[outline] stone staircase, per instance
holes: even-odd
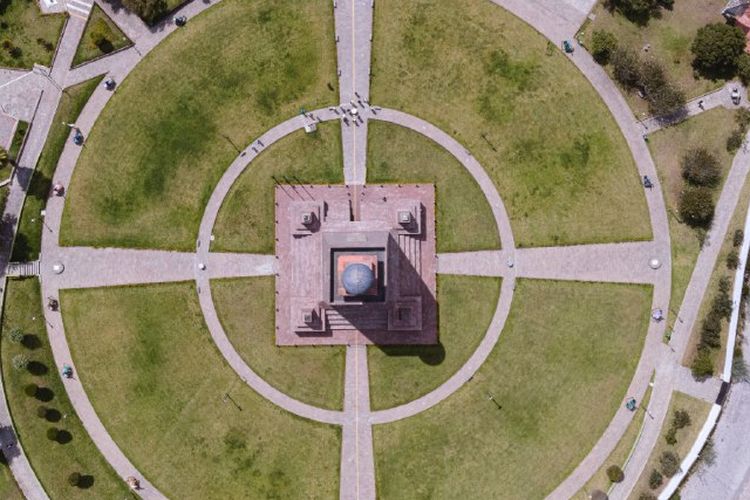
[[[339,310],[332,308],[326,309],[326,317],[329,330],[358,330],[362,331],[373,330],[387,330],[388,324],[387,308],[383,307],[374,308],[368,307],[363,309],[357,306],[352,306],[344,308],[344,314]]]
[[[10,262],[6,269],[6,276],[11,277],[21,277],[38,276],[40,273],[40,262],[38,261],[26,262]]]

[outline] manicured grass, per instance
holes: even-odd
[[[590,500],[589,493],[596,490],[607,492],[613,483],[609,479],[606,472],[607,468],[612,465],[616,465],[623,469],[639,439],[646,413],[646,409],[649,403],[652,389],[650,386],[646,392],[642,401],[638,402],[639,406],[631,421],[622,437],[606,461],[597,471],[580,491],[575,495],[574,499],[579,500]]]
[[[4,457],[0,457],[0,497],[4,500],[21,500],[24,498],[13,477],[9,467]]]
[[[139,470],[169,498],[333,498],[339,486],[340,428],[306,421],[283,411],[251,390],[225,362],[217,350],[203,322],[194,283],[172,284],[66,291],[60,296],[66,330],[80,378],[99,416],[114,439]]]
[[[29,127],[29,123],[24,121],[19,120],[14,134],[8,154],[10,160],[17,161],[27,132]]]
[[[378,492],[380,498],[541,498],[552,491],[591,449],[626,396],[625,392],[641,352],[648,323],[651,289],[643,286],[519,280],[510,315],[497,346],[472,380],[440,404],[414,417],[373,428]]]
[[[282,183],[327,184],[340,184],[344,183],[340,125],[328,123],[319,124],[317,132],[309,134],[299,130],[265,150],[249,165],[230,190],[221,207],[213,232],[215,239],[212,243],[212,250],[219,251],[274,253],[274,193],[275,179]]]
[[[685,0],[676,2],[672,10],[661,9],[661,18],[654,18],[645,26],[640,26],[630,21],[617,12],[609,12],[602,1],[594,8],[595,20],[586,25],[583,39],[588,46],[595,30],[605,30],[614,34],[621,46],[630,48],[644,57],[652,57],[663,65],[666,73],[674,83],[684,90],[689,99],[701,95],[722,85],[724,81],[713,81],[701,78],[695,78],[692,66],[693,57],[690,50],[693,39],[698,29],[708,23],[724,22],[721,12],[727,3],[723,0]],[[630,105],[639,119],[646,116],[647,102],[633,93],[625,93]],[[648,44],[650,47],[647,54],[643,50]]]
[[[0,48],[0,67],[25,68],[31,68],[36,63],[49,67],[65,20],[65,14],[42,15],[36,0],[5,0],[0,5],[0,40],[9,40],[16,50],[15,54],[11,53],[12,49]]]
[[[649,486],[649,477],[653,469],[660,469],[659,460],[663,452],[668,450],[676,453],[681,461],[687,455],[707,417],[712,405],[706,402],[676,391],[672,395],[668,412],[659,438],[652,450],[649,460],[633,490],[635,499],[642,493],[649,493],[657,496],[669,480],[665,475],[662,487],[652,490]],[[676,433],[677,443],[671,447],[665,440],[665,436],[671,426],[674,412],[679,409],[686,410],[691,417],[691,424]]]
[[[213,299],[224,330],[235,348],[246,363],[270,384],[292,397],[313,405],[333,409],[343,409],[343,387],[345,356],[344,348],[340,346],[306,347],[279,347],[275,346],[274,277],[259,277],[219,280],[211,282]]]
[[[460,162],[440,146],[429,139],[408,129],[382,122],[370,121],[368,129],[368,183],[434,183],[436,188],[436,206],[437,251],[442,252],[494,249],[501,247],[498,232],[490,207],[480,188]]]
[[[41,239],[43,224],[40,213],[45,206],[51,187],[51,181],[59,159],[70,133],[70,128],[62,123],[74,123],[86,103],[103,77],[97,77],[90,80],[69,88],[62,95],[45,143],[30,184],[29,190],[26,196],[12,255],[12,261],[26,261],[38,259],[41,246]]]
[[[83,34],[72,63],[74,67],[88,61],[131,45],[133,44],[126,36],[98,5],[94,4],[90,14]],[[108,43],[97,45],[94,42],[92,36],[97,29],[101,31]]]
[[[4,386],[15,428],[25,452],[35,472],[48,494],[53,498],[125,498],[129,495],[127,486],[112,470],[88,436],[70,402],[58,374],[50,348],[42,313],[41,294],[38,280],[32,278],[21,280],[9,280],[7,284],[0,345]],[[47,390],[52,399],[46,402],[27,396],[23,387],[32,383]],[[73,439],[63,445],[49,440],[46,433],[52,426],[68,432]],[[89,477],[90,488],[73,488],[68,482],[68,474],[76,472]],[[28,370],[15,370],[12,361],[14,357],[24,353],[33,361]],[[55,411],[57,421],[51,421],[37,416],[37,410],[41,405]],[[10,331],[17,327],[26,335],[22,344],[15,344],[10,339]]]
[[[193,250],[203,208],[218,179],[246,144],[277,123],[298,114],[300,108],[313,109],[333,103],[337,100],[332,5],[328,0],[301,2],[292,0],[247,2],[240,0],[224,1],[190,20],[187,27],[172,34],[142,61],[121,85],[92,130],[73,177],[63,218],[61,240],[66,245],[148,247]]]
[[[697,353],[703,321],[709,314],[714,297],[719,293],[719,281],[725,277],[733,287],[736,270],[727,267],[727,256],[733,250],[740,254],[740,247],[734,247],[733,242],[735,230],[743,230],[748,208],[750,201],[750,182],[745,182],[729,226],[715,265],[713,269],[707,290],[702,300],[697,319],[693,325],[690,341],[682,361],[685,366],[691,366],[693,360]],[[715,369],[715,373],[718,377],[723,369],[727,345],[727,339],[729,327],[728,320],[724,320],[720,334],[721,342],[721,347],[711,351]]]
[[[680,163],[683,156],[689,149],[696,147],[704,147],[716,153],[722,170],[722,178],[715,191],[717,200],[723,184],[723,180],[732,164],[732,155],[726,151],[726,140],[734,126],[734,112],[723,108],[717,108],[701,114],[679,124],[659,131],[649,135],[649,145],[662,186],[669,217],[670,235],[672,250],[672,288],[669,308],[676,313],[681,304],[701,247],[702,235],[700,229],[694,229],[681,222],[678,207],[681,192],[684,186]]]
[[[497,5],[483,0],[446,0],[438,2],[385,0],[377,2],[374,13],[372,103],[406,111],[432,122],[460,141],[479,161],[497,186],[511,218],[517,245],[534,246],[647,239],[651,237],[644,195],[630,152],[607,108],[587,81],[565,56],[533,29]]]
[[[438,281],[439,325],[439,346],[410,346],[382,347],[372,346],[368,347],[368,363],[370,375],[370,396],[372,409],[388,408],[409,402],[433,390],[455,373],[468,359],[486,334],[495,310],[500,292],[500,280],[492,278],[440,275]]]

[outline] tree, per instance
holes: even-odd
[[[636,87],[640,81],[640,61],[636,53],[629,49],[625,48],[617,48],[613,53],[611,59],[613,67],[613,73],[616,80],[624,86],[630,88]]]
[[[721,173],[717,156],[703,147],[698,147],[688,150],[682,157],[681,165],[683,178],[688,182],[694,185],[701,186],[714,186],[718,183]]]
[[[680,112],[684,109],[686,102],[684,92],[671,83],[667,82],[662,86],[648,93],[649,111],[656,116],[669,116],[674,115]]]
[[[21,371],[27,369],[30,361],[29,357],[25,354],[17,354],[12,358],[12,362],[14,369]]]
[[[10,332],[9,334],[9,338],[10,342],[15,344],[19,344],[23,341],[24,337],[24,334],[21,329],[17,328],[13,328]]]
[[[691,365],[691,370],[694,377],[699,380],[707,378],[713,375],[714,371],[714,367],[710,352],[708,349],[699,349]]]
[[[750,54],[748,54],[743,52],[737,59],[737,74],[740,79],[745,86],[750,85]]]
[[[662,485],[663,481],[663,477],[661,473],[657,470],[653,469],[649,477],[649,487],[652,489],[656,489]]]
[[[161,18],[167,11],[167,5],[165,0],[122,0],[125,7],[133,11],[149,24],[153,24]]]
[[[726,266],[731,270],[736,270],[740,263],[738,254],[736,250],[732,250],[727,254],[726,261]]]
[[[744,135],[747,131],[750,126],[750,110],[744,108],[740,108],[735,111],[735,121],[739,129]],[[742,54],[750,57],[750,55],[744,53]]]
[[[608,477],[611,482],[616,483],[622,482],[624,478],[624,474],[622,470],[618,465],[612,465],[607,468],[606,472]]]
[[[109,27],[103,19],[99,18],[92,26],[89,36],[92,44],[104,53],[110,53],[114,48],[110,39],[109,40],[110,31]]]
[[[742,229],[738,229],[734,232],[733,239],[733,245],[734,247],[738,247],[742,244],[744,237],[744,232]]]
[[[68,477],[68,481],[71,486],[75,487],[79,486],[81,479],[81,474],[77,472],[72,472]]]
[[[734,153],[741,147],[744,140],[744,134],[739,130],[734,130],[727,139],[726,146],[727,152]]]
[[[661,472],[667,477],[672,477],[679,471],[680,467],[680,463],[679,458],[674,452],[670,451],[666,451],[661,454],[660,460]]]
[[[52,427],[48,429],[46,434],[47,438],[51,441],[56,441],[58,437],[59,431],[56,427]]]
[[[7,150],[4,147],[0,146],[0,168],[6,167],[9,164],[10,160]]]
[[[691,419],[689,414],[686,410],[682,409],[674,410],[672,426],[677,429],[681,429],[691,425]]]
[[[702,27],[698,31],[691,47],[694,58],[694,65],[698,70],[713,76],[721,75],[726,76],[731,75],[737,67],[740,56],[743,52],[746,45],[745,34],[737,27],[722,23],[713,23]]]
[[[614,34],[605,30],[594,30],[592,37],[591,49],[593,58],[600,64],[605,65],[609,63],[611,57],[617,48],[617,40]]]
[[[608,4],[611,8],[615,8],[631,21],[642,24],[646,24],[650,18],[659,14],[660,7],[663,5],[671,9],[672,0],[608,0]]]
[[[714,205],[712,192],[708,187],[701,186],[699,187],[687,187],[683,192],[679,204],[679,212],[686,223],[692,226],[708,226],[712,220],[714,213]]]
[[[672,445],[676,444],[677,441],[676,436],[676,431],[678,430],[673,427],[671,427],[667,432],[665,436],[665,440],[667,444]]]

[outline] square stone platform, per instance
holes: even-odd
[[[279,272],[276,278],[276,345],[304,345],[372,344],[389,345],[436,344],[438,340],[436,292],[435,201],[434,185],[388,185],[359,186],[325,185],[278,185],[275,190],[276,248]],[[372,271],[374,282],[367,292],[356,296],[346,294],[340,277],[347,263],[366,264]]]

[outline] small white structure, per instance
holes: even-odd
[[[304,129],[306,133],[312,133],[316,131],[317,129],[317,124],[314,122],[310,122],[304,126]]]
[[[65,268],[63,264],[61,262],[57,262],[53,264],[52,269],[55,274],[62,274]]]

